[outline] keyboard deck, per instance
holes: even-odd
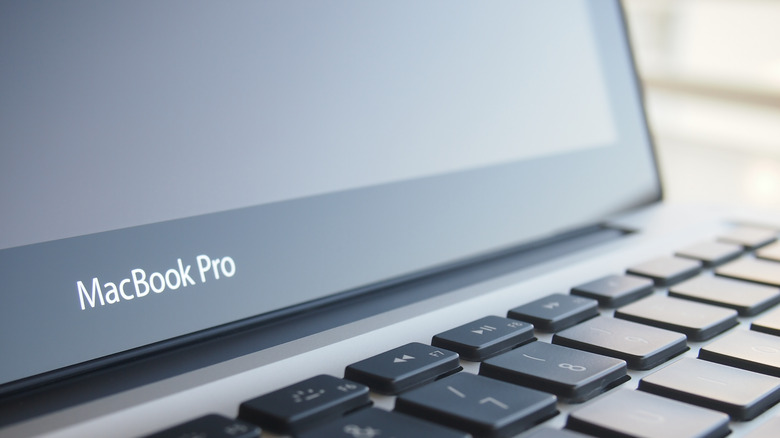
[[[596,436],[721,437],[729,434],[733,424],[760,421],[762,426],[745,435],[751,438],[778,436],[780,417],[768,411],[780,400],[780,276],[780,247],[775,230],[739,226],[729,233],[626,268],[624,272],[573,285],[568,293],[557,293],[526,303],[508,303],[505,314],[488,315],[431,335],[430,343],[411,342],[346,366],[343,375],[319,375],[239,403],[237,418],[208,415],[152,435],[156,437],[233,437],[282,436],[366,438],[405,437],[497,437],[526,436],[540,438]]]

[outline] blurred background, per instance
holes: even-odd
[[[656,143],[668,201],[745,204],[762,207],[780,208],[780,0],[623,0],[640,75],[644,84],[650,123]]]

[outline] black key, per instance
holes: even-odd
[[[688,350],[685,335],[679,333],[631,322],[602,316],[590,320],[556,334],[553,338],[553,343],[625,360],[631,369],[643,370],[652,368],[677,355]]]
[[[327,375],[319,375],[242,403],[239,409],[239,418],[258,425],[272,432],[283,434],[297,433],[322,421],[338,417],[346,413],[371,404],[368,388],[364,385]]]
[[[756,257],[773,261],[780,262],[780,242],[775,242],[760,249],[756,251]]]
[[[771,261],[749,258],[743,258],[728,263],[715,270],[716,275],[738,279],[777,287],[780,286],[780,263]]]
[[[572,294],[594,299],[598,301],[601,306],[612,308],[621,306],[653,293],[653,281],[649,279],[628,275],[612,275],[575,287],[571,291]]]
[[[397,412],[390,412],[374,408],[367,408],[334,421],[309,430],[296,436],[296,438],[320,438],[324,437],[331,438],[390,438],[394,437],[413,438],[469,438],[468,434],[448,428]]]
[[[436,379],[461,370],[458,354],[447,350],[419,343],[411,343],[347,366],[344,378],[365,384],[378,393],[393,395],[412,388],[431,382]]]
[[[654,295],[623,307],[615,311],[614,317],[683,333],[692,341],[701,341],[706,340],[738,324],[736,310],[661,295]]]
[[[590,436],[584,435],[574,431],[553,429],[548,427],[542,427],[532,433],[526,438],[591,438]]]
[[[768,286],[719,277],[705,276],[698,276],[671,287],[668,294],[672,296],[734,309],[742,316],[753,316],[780,302],[780,289]]]
[[[773,242],[777,239],[777,230],[760,227],[740,226],[723,234],[718,237],[718,241],[741,245],[747,249],[755,249]]]
[[[552,332],[558,331],[598,315],[598,304],[596,300],[563,294],[554,294],[515,308],[508,312],[508,318],[529,322],[536,328],[543,331]]]
[[[751,326],[751,330],[753,330],[771,334],[771,335],[780,336],[780,308],[778,308],[754,321]]]
[[[489,377],[551,393],[568,402],[581,402],[594,397],[612,387],[628,380],[625,361],[588,352],[542,342],[533,342],[512,351],[487,360],[481,364],[480,374]]]
[[[187,422],[148,436],[147,438],[171,438],[194,437],[225,438],[255,438],[260,436],[261,429],[255,425],[215,414],[211,414]]]
[[[768,334],[751,331],[737,330],[726,335],[701,348],[699,352],[699,358],[706,360],[774,376],[780,377],[780,337],[773,336]]]
[[[606,395],[595,400],[570,414],[567,421],[567,428],[600,437],[628,437],[659,438],[681,437],[720,438],[730,433],[728,425],[729,417],[722,413],[687,404],[674,400],[639,391],[624,389]]]
[[[667,286],[687,279],[696,275],[701,271],[702,263],[698,261],[694,260],[677,257],[660,257],[632,267],[627,270],[628,274],[636,275],[649,278],[653,280],[657,286]]]
[[[659,395],[727,413],[735,420],[742,421],[750,420],[762,413],[780,400],[780,379],[773,377],[698,359],[686,358],[669,365],[642,379],[639,384],[639,389]]]
[[[462,359],[473,361],[481,361],[487,358],[512,349],[517,346],[534,340],[534,328],[531,324],[511,319],[495,316],[488,316],[436,335],[432,338],[432,345],[450,350],[458,353]]]
[[[722,242],[704,242],[689,246],[678,251],[674,254],[677,256],[701,261],[707,267],[718,265],[734,259],[743,254],[744,249],[740,245]]]
[[[491,438],[512,436],[540,422],[557,414],[555,396],[534,390],[468,373],[459,373],[401,395],[396,399],[395,410],[468,432],[477,437]]]

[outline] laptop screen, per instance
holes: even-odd
[[[1,385],[174,338],[251,319],[431,271],[597,222],[609,215],[659,199],[659,189],[636,81],[616,3],[570,1],[465,3],[436,2],[198,3],[5,3],[0,8],[1,99],[0,104],[0,273],[4,286],[0,317]]]

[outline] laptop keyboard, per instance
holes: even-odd
[[[152,435],[156,437],[254,437],[271,434],[304,437],[381,438],[392,437],[510,437],[528,431],[524,436],[539,438],[598,436],[723,437],[730,433],[730,423],[755,421],[780,400],[780,308],[773,309],[780,301],[780,244],[775,231],[742,226],[714,241],[685,247],[673,254],[629,267],[624,274],[612,275],[572,287],[570,293],[552,295],[507,310],[507,315],[489,315],[432,336],[430,344],[410,343],[346,366],[344,377],[320,375],[241,403],[237,419],[216,415],[205,416]],[[775,416],[746,436],[752,437],[777,436],[780,420]],[[393,410],[372,406],[372,398],[379,394],[394,396]],[[630,379],[628,370],[648,370],[632,388],[620,388]],[[563,428],[539,424],[564,415]],[[754,318],[751,324],[739,321],[746,317]],[[561,414],[562,405],[574,407]]]

